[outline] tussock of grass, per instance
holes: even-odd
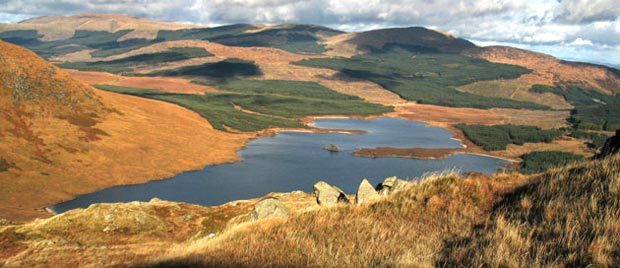
[[[286,219],[263,221],[239,226],[215,240],[205,240],[195,243],[190,251],[181,247],[164,261],[158,262],[156,266],[163,265],[174,266],[192,265],[210,267],[382,267],[419,265],[423,267],[432,266],[442,248],[443,241],[455,237],[467,237],[474,224],[481,221],[497,197],[525,181],[525,177],[516,178],[503,175],[462,179],[452,173],[428,178],[388,197],[367,205],[355,206],[341,206],[296,214]]]
[[[413,184],[401,191],[372,203],[359,206],[341,206],[294,213],[286,219],[276,219],[238,225],[216,238],[196,241],[190,246],[183,244],[153,262],[156,267],[430,267],[583,267],[590,265],[597,267],[613,267],[619,263],[620,247],[620,155],[603,160],[576,164],[553,170],[540,176],[532,177],[515,174],[502,174],[490,176],[474,175],[462,179],[453,174],[434,176]]]
[[[518,189],[504,198],[501,202],[497,204],[485,225],[474,232],[474,236],[454,244],[463,256],[445,255],[448,264],[458,264],[468,267],[617,267],[620,262],[620,154],[606,160],[587,163],[575,164],[559,169],[554,169],[538,178],[533,182]]]

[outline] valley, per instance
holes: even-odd
[[[618,156],[600,156],[601,152],[613,151],[613,136],[620,127],[620,70],[598,65],[564,61],[545,54],[503,46],[482,47],[453,35],[421,27],[391,28],[350,33],[311,24],[235,24],[211,27],[204,25],[161,22],[120,15],[87,14],[33,18],[19,23],[0,25],[0,267],[51,266],[112,267],[176,267],[265,266],[362,267],[382,265],[391,267],[432,266],[576,266],[593,263],[612,268],[618,256],[617,223]],[[287,216],[257,220],[252,217],[257,203],[274,197],[287,207]],[[320,204],[316,181],[332,184],[340,203],[330,206]],[[367,179],[373,199],[366,203],[358,202],[361,179]],[[544,258],[549,248],[562,248],[573,255]],[[587,228],[600,230],[589,240],[578,235]],[[493,258],[498,247],[507,250]]]
[[[203,155],[175,168],[167,164],[168,170],[143,172],[143,164],[128,164],[141,167],[132,171],[125,168],[108,183],[87,184],[87,190],[107,185],[142,182],[209,165],[239,159],[235,153],[253,137],[270,133],[275,129],[308,128],[304,123],[317,116],[333,116],[375,117],[381,115],[420,121],[449,129],[467,148],[458,151],[519,160],[520,156],[541,148],[591,156],[596,151],[587,146],[588,136],[576,136],[565,130],[561,138],[539,142],[529,142],[498,151],[485,150],[469,140],[455,125],[460,124],[500,125],[505,124],[534,126],[546,129],[613,129],[613,121],[597,123],[568,111],[573,109],[585,115],[608,110],[587,99],[590,95],[609,103],[615,101],[610,94],[617,91],[618,77],[605,68],[593,65],[566,63],[541,54],[500,47],[480,48],[462,39],[418,27],[356,33],[344,33],[326,28],[304,25],[281,25],[271,26],[235,25],[210,28],[189,28],[185,25],[158,25],[147,21],[111,16],[79,16],[66,19],[80,21],[124,21],[123,27],[138,27],[135,31],[122,27],[114,30],[84,27],[72,28],[73,34],[48,32],[48,27],[66,20],[61,17],[0,27],[1,38],[30,48],[67,70],[72,77],[99,89],[90,89],[113,103],[121,94],[137,96],[124,98],[116,112],[97,123],[97,128],[86,133],[95,140],[118,140],[117,136],[130,137],[136,136],[113,132],[118,120],[143,118],[127,124],[146,134],[149,129],[164,129],[165,121],[156,116],[196,120],[196,114],[204,119],[198,124],[177,123],[194,131],[173,128],[173,133],[195,133],[185,137],[185,144],[204,144],[212,154]],[[439,151],[402,148],[400,153],[390,150],[367,151],[366,155],[426,158],[442,158],[455,150]],[[157,134],[159,138],[137,137],[128,143],[143,143],[144,150],[132,150],[132,154],[159,151],[165,136]],[[30,160],[22,165],[5,153],[4,160],[16,167],[1,175],[16,176],[29,166],[39,170],[44,162]],[[161,101],[172,103],[179,112],[164,108],[170,115],[158,114],[151,106]],[[206,130],[232,146],[214,150],[209,144],[223,144],[217,139],[197,139]],[[91,191],[69,190],[65,193],[55,193],[56,200]],[[63,155],[91,151],[62,145]],[[157,153],[161,163],[175,163],[164,153]],[[149,112],[149,120],[134,110],[140,107]],[[579,69],[597,74],[593,77],[579,76]],[[122,104],[133,107],[134,113],[124,112]],[[147,39],[133,35],[138,33],[151,33]],[[167,143],[167,148],[177,148],[179,143]],[[39,31],[45,36],[41,39],[31,31]],[[151,122],[149,126],[137,126],[138,122]],[[46,207],[41,202],[29,209]],[[614,118],[616,112],[612,109],[608,118]],[[593,91],[585,91],[580,87],[591,87]],[[157,163],[155,159],[144,159],[149,163]],[[37,132],[45,133],[53,130],[43,129]],[[190,146],[197,152],[201,146]],[[186,155],[180,150],[173,155]],[[153,29],[161,27],[154,36]],[[97,166],[105,171],[105,164]],[[589,120],[579,124],[576,120]]]

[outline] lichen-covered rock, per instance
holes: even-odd
[[[368,201],[374,199],[379,198],[380,196],[375,189],[370,183],[367,179],[363,179],[358,188],[358,190],[356,196],[356,204],[360,204]]]
[[[271,217],[286,217],[288,214],[288,208],[280,201],[274,198],[268,198],[262,200],[255,204],[254,208],[251,214],[251,220],[255,221]]]
[[[387,178],[381,183],[377,185],[376,190],[380,195],[387,195],[399,190],[405,187],[409,182],[405,181],[394,176],[393,177],[389,177]]]
[[[350,202],[343,191],[337,187],[329,185],[327,182],[320,181],[315,184],[313,188],[318,204],[324,206],[331,206],[335,205],[340,202],[345,203],[350,203]]]

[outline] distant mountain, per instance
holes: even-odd
[[[119,15],[97,14],[66,16],[49,16],[30,19],[16,24],[0,24],[0,39],[26,47],[36,52],[47,59],[56,56],[88,49],[99,50],[91,54],[97,57],[102,57],[114,55],[156,43],[179,40],[206,40],[226,45],[248,47],[254,46],[279,48],[285,50],[298,53],[321,53],[327,51],[321,41],[327,38],[344,33],[322,26],[298,24],[270,25],[260,25],[238,24],[215,27],[154,21],[145,19]]]
[[[287,51],[301,53],[321,53],[326,51],[323,44],[321,44],[324,39],[344,33],[323,26],[300,24],[267,25],[235,24],[225,26],[210,28],[185,29],[173,31],[160,31],[156,41],[193,40],[206,40],[230,46],[247,47],[273,47],[282,49]]]
[[[416,47],[436,50],[440,52],[458,53],[464,50],[476,47],[474,44],[466,40],[444,33],[421,27],[411,27],[407,28],[394,28],[373,30],[354,34],[352,37],[343,42],[354,45],[359,49],[365,51],[371,49],[380,49],[387,45],[395,45]]]
[[[46,41],[65,39],[69,38],[74,35],[75,31],[81,30],[115,32],[123,30],[131,30],[131,33],[121,37],[119,41],[127,39],[154,39],[159,30],[174,30],[201,27],[198,25],[156,21],[147,19],[115,14],[82,14],[70,16],[46,16],[33,18],[14,24],[0,24],[0,31],[4,32],[8,31],[23,30],[37,30],[40,39]]]
[[[518,83],[521,87],[538,85],[567,87],[572,86],[587,90],[594,89],[606,94],[620,93],[620,72],[600,65],[562,61],[548,55],[509,47],[478,47],[467,40],[434,30],[418,27],[380,29],[355,33],[346,33],[321,26],[300,24],[268,25],[239,24],[214,27],[203,27],[155,21],[125,16],[89,14],[66,17],[44,17],[31,19],[17,24],[0,24],[0,38],[28,48],[48,59],[91,62],[117,60],[138,50],[157,52],[163,52],[158,47],[195,46],[200,42],[218,43],[226,46],[229,52],[241,47],[261,47],[274,48],[297,54],[308,55],[352,57],[391,51],[398,46],[414,53],[443,53],[483,59],[491,62],[516,65],[528,68],[531,72],[518,77]],[[544,99],[528,91],[518,94],[509,88],[502,88],[500,97],[546,104]],[[98,68],[92,64],[75,64],[71,66],[88,66],[88,70],[131,70],[131,66],[124,65],[119,68]],[[498,95],[494,92],[476,90],[472,87],[459,89],[489,97]],[[438,67],[447,67],[446,71],[456,71],[450,67],[459,65],[454,57]],[[570,107],[569,101],[562,101],[554,97],[552,107]],[[468,81],[475,82],[481,79],[462,77],[464,82],[448,83],[458,87]],[[512,75],[497,75],[504,80]],[[416,68],[419,76],[425,70]],[[440,75],[442,70],[436,70],[435,74]],[[75,57],[62,57],[65,55],[75,55]],[[52,35],[57,39],[50,41]],[[480,63],[470,62],[475,65]]]

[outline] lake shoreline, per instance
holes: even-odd
[[[147,182],[166,181],[184,173],[188,173],[202,170],[208,167],[214,167],[229,163],[234,164],[245,160],[243,156],[238,153],[246,149],[250,142],[266,137],[273,137],[280,133],[290,132],[297,133],[333,133],[352,135],[358,135],[367,133],[367,131],[353,129],[331,128],[318,128],[312,124],[306,123],[311,128],[274,128],[252,133],[246,137],[248,137],[243,146],[235,152],[239,155],[238,161],[230,161],[222,163],[207,165],[202,168],[184,171],[170,177],[154,179]],[[427,149],[426,154],[417,154],[412,158],[423,159],[439,159],[446,158],[457,153],[464,153],[460,150],[468,150],[468,146],[455,137],[454,131],[450,131],[453,136],[451,140],[459,141],[459,145],[466,148],[456,148],[448,149],[440,155],[431,152],[438,149]],[[397,118],[386,116],[363,117],[359,116],[352,117],[334,116],[321,116],[317,117],[311,117],[312,121],[322,119],[347,119],[370,120],[383,117],[403,120],[405,121],[422,123],[426,127],[432,127],[426,122],[415,120],[411,120],[403,118]],[[53,208],[60,204],[77,199],[83,195],[88,195],[93,193],[86,193],[77,195],[70,199],[57,203],[48,207],[45,211],[53,215],[61,212]],[[475,154],[486,157],[496,158],[502,160],[506,159],[491,156],[483,153],[469,152],[469,149],[468,154]],[[381,155],[377,155],[374,157],[382,157],[387,156],[398,157],[402,157],[402,153],[398,155],[386,153]],[[122,185],[114,185],[106,188],[111,188],[135,185],[137,184],[124,184]],[[395,148],[402,152],[412,149],[403,149]],[[450,130],[450,128],[442,127],[440,128]],[[367,156],[365,155],[358,155],[352,154],[355,156]],[[237,200],[245,200],[245,198],[240,198]]]

